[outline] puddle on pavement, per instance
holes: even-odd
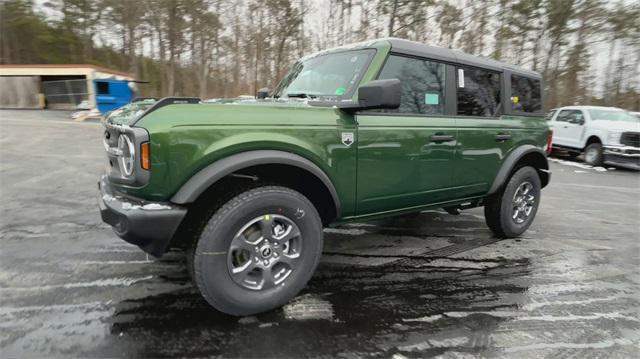
[[[515,309],[525,301],[526,287],[505,283],[500,279],[517,277],[528,274],[528,260],[506,261],[495,260],[490,268],[455,266],[442,269],[416,267],[418,260],[414,258],[374,267],[339,265],[322,263],[313,279],[303,293],[282,308],[265,314],[244,318],[231,317],[212,310],[192,287],[139,299],[118,303],[109,322],[110,334],[99,348],[89,351],[84,354],[117,355],[148,356],[192,355],[263,356],[266,351],[271,356],[298,356],[304,353],[323,353],[331,355],[348,352],[376,352],[389,355],[398,350],[394,343],[410,341],[413,336],[425,335],[464,336],[477,331],[491,331],[498,323],[510,319],[485,314],[493,310]],[[464,317],[446,316],[441,313],[481,311]],[[493,277],[488,282],[477,281],[483,277]],[[430,259],[424,259],[422,264],[426,265]]]
[[[567,320],[601,320],[596,324],[603,326],[629,319],[623,315],[595,317],[559,315],[560,323],[545,319],[556,317],[534,311],[547,308],[545,299],[559,291],[531,281],[548,265],[533,257],[509,259],[486,256],[459,256],[463,252],[489,245],[507,245],[483,234],[472,237],[448,229],[446,238],[425,235],[427,225],[451,227],[445,220],[432,221],[441,214],[424,214],[428,219],[393,219],[373,225],[354,225],[325,233],[326,240],[337,242],[366,235],[373,245],[365,248],[363,242],[351,247],[337,245],[325,251],[325,257],[306,289],[283,308],[259,315],[242,318],[227,316],[212,309],[190,283],[184,264],[184,258],[175,253],[142,267],[154,274],[152,280],[132,284],[124,293],[126,299],[85,307],[35,308],[27,315],[0,312],[0,318],[10,330],[13,325],[27,332],[22,340],[0,335],[0,347],[14,342],[13,353],[27,352],[41,356],[69,355],[73,356],[142,357],[177,356],[278,357],[361,355],[390,357],[398,354],[428,356],[452,352],[489,356],[498,352],[495,343],[507,348],[522,341],[538,339],[528,333],[535,331],[562,336],[563,332],[574,333],[576,324]],[[407,244],[424,246],[422,253],[405,254]],[[45,320],[45,324],[23,325],[24,321]],[[90,257],[114,262],[119,256]],[[404,235],[397,249],[390,248],[388,243],[399,240]],[[141,263],[129,270],[142,273]],[[570,342],[575,339],[568,334],[563,340]],[[333,257],[342,257],[340,261],[329,260]],[[424,248],[435,241],[437,246]],[[557,263],[567,263],[561,257]],[[577,324],[579,336],[582,324]],[[88,266],[82,268],[108,268]],[[596,300],[584,303],[600,303]]]

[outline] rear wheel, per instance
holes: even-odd
[[[603,162],[603,151],[602,144],[598,143],[591,143],[586,147],[585,152],[584,158],[586,163],[593,166],[601,166]]]
[[[486,222],[488,226],[496,236],[510,238],[519,236],[526,231],[534,220],[540,202],[541,184],[537,171],[533,167],[527,166],[521,168],[514,172],[502,191],[486,199],[484,210]]]
[[[312,203],[300,193],[284,187],[268,186],[253,189],[240,194],[222,206],[211,218],[202,232],[192,252],[190,263],[194,281],[203,296],[214,308],[231,315],[249,315],[274,309],[286,303],[302,289],[311,277],[321,256],[323,236],[321,219]]]

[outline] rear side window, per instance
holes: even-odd
[[[538,113],[542,111],[541,85],[540,80],[516,75],[511,75],[511,106],[513,111],[531,113]]]
[[[401,106],[396,110],[387,110],[384,112],[395,112],[406,113],[439,115],[444,113],[445,68],[444,64],[436,62],[393,55],[391,55],[386,62],[378,79],[389,79],[396,78],[400,80],[402,85]]]
[[[465,116],[495,117],[499,114],[501,93],[500,74],[495,72],[482,69],[458,67],[457,70],[457,114]]]

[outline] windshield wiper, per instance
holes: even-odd
[[[318,97],[315,95],[304,93],[289,93],[285,96],[292,98],[309,98],[313,99]]]

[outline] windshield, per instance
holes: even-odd
[[[595,110],[591,109],[593,110],[589,110],[592,120],[620,121],[631,122],[638,122],[638,118],[625,111],[600,110]]]
[[[292,97],[313,98],[321,96],[327,96],[343,98],[351,97],[370,60],[375,53],[374,49],[359,50],[331,53],[311,58],[295,64],[292,69],[280,83],[274,92],[274,97]]]

